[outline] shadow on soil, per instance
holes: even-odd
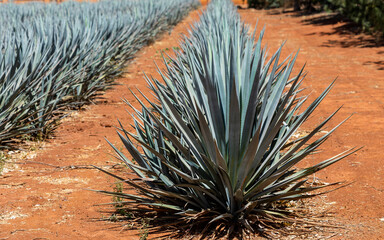
[[[384,70],[384,61],[367,61],[369,62],[365,62],[364,65],[377,65],[378,68],[376,69],[380,70]]]
[[[317,33],[323,36],[326,35],[338,35],[343,39],[339,40],[329,40],[321,46],[328,47],[332,47],[336,46],[346,48],[351,47],[370,48],[384,46],[384,41],[377,36],[373,35],[369,35],[364,33],[362,28],[357,24],[347,19],[341,15],[336,13],[318,13],[313,15],[308,19],[301,20],[303,23],[307,25],[323,26],[328,25],[335,25],[332,32],[323,32]]]
[[[323,26],[328,25],[332,25],[332,31],[328,32],[315,32],[309,35],[314,35],[318,34],[322,36],[327,35],[338,35],[343,39],[337,40],[331,40],[324,42],[322,46],[327,47],[341,47],[345,48],[352,47],[368,48],[379,47],[384,46],[384,42],[383,37],[376,34],[370,35],[364,32],[362,28],[357,24],[351,21],[345,17],[338,13],[318,12],[309,12],[305,11],[295,12],[290,9],[274,9],[268,10],[268,15],[278,15],[283,14],[291,17],[305,17],[305,19],[303,18],[302,23],[306,25]]]
[[[365,33],[360,26],[338,13],[316,12],[293,12],[292,10],[274,9],[268,12],[269,15],[277,15],[281,14],[292,17],[304,17],[301,22],[305,25],[320,26],[332,25],[332,31],[326,32],[318,32],[316,31],[306,35],[309,36],[315,36],[317,35],[324,36],[339,35],[339,40],[333,40],[330,39],[322,43],[321,47],[327,47],[331,48],[334,47],[349,48],[353,47],[362,48],[375,48],[384,47],[384,37],[379,34],[372,34],[372,35]],[[377,70],[384,70],[384,61],[373,61],[365,62],[364,65],[377,65]],[[384,54],[383,50],[376,52],[379,54]]]

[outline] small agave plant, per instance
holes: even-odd
[[[207,234],[214,231],[219,235],[259,231],[263,224],[268,225],[277,218],[286,219],[289,215],[279,203],[311,197],[320,193],[307,193],[330,185],[307,185],[308,176],[333,164],[357,150],[352,149],[310,167],[301,169],[295,168],[296,164],[318,149],[339,125],[319,138],[318,134],[337,111],[307,134],[299,138],[293,138],[294,135],[332,88],[333,83],[317,98],[304,109],[307,96],[299,96],[300,86],[303,79],[303,68],[296,76],[290,77],[297,55],[293,55],[279,63],[281,48],[269,59],[265,48],[260,47],[264,30],[255,42],[255,33],[248,35],[249,27],[242,22],[231,1],[212,1],[200,18],[192,27],[188,37],[184,38],[179,50],[166,63],[166,70],[161,73],[162,81],[147,77],[147,81],[156,99],[150,99],[142,94],[140,98],[135,95],[142,108],[141,112],[131,106],[135,113],[133,117],[136,133],[127,132],[120,122],[118,134],[134,161],[111,144],[118,156],[139,178],[128,179],[100,169],[137,190],[138,194],[118,193],[107,191],[100,191],[126,199],[118,204],[129,211],[154,213],[154,219],[159,221],[159,226],[175,227],[181,232],[193,229],[201,229]],[[141,102],[144,97],[148,104]]]

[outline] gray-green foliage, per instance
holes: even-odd
[[[139,195],[101,191],[108,194],[117,195],[125,200],[127,210],[144,212],[159,211],[154,219],[166,221],[167,226],[175,226],[182,232],[192,228],[202,226],[219,234],[231,234],[234,229],[246,229],[253,231],[259,228],[259,223],[267,219],[288,216],[276,203],[310,197],[307,193],[325,187],[306,184],[308,176],[336,162],[352,153],[354,148],[305,169],[294,169],[295,165],[310,154],[315,152],[337,127],[322,136],[317,135],[337,111],[307,134],[297,139],[293,136],[331,89],[332,84],[313,102],[304,107],[307,96],[299,96],[301,82],[304,77],[301,70],[297,76],[290,76],[297,54],[280,61],[281,48],[269,58],[266,48],[262,48],[261,42],[264,30],[260,34],[259,38],[255,40],[255,34],[249,35],[249,27],[244,24],[230,1],[212,1],[181,44],[180,49],[161,73],[162,81],[146,78],[156,100],[150,100],[143,95],[136,98],[142,105],[141,111],[132,107],[135,113],[133,126],[136,130],[136,134],[126,131],[122,124],[118,134],[136,164],[111,144],[118,155],[146,185],[104,171],[138,190]],[[139,98],[147,98],[148,108]]]
[[[141,1],[102,1],[95,3],[66,2],[61,4],[49,4],[33,3],[17,5],[13,4],[3,4],[0,9],[0,146],[4,147],[9,140],[20,135],[39,132],[44,133],[51,129],[62,109],[75,107],[88,102],[113,83],[112,77],[120,73],[126,62],[132,59],[134,53],[151,41],[161,32],[168,30],[185,16],[190,10],[198,5],[198,0],[166,0],[156,1],[145,0]]]

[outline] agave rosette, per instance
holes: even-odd
[[[207,230],[214,229],[221,233],[231,234],[235,228],[255,231],[261,219],[288,216],[276,203],[310,197],[316,195],[307,193],[330,185],[308,185],[306,177],[344,158],[357,149],[351,149],[308,168],[296,169],[295,165],[319,148],[338,126],[318,137],[323,128],[338,110],[307,134],[297,139],[292,137],[333,87],[333,83],[318,97],[304,108],[308,96],[300,96],[300,85],[304,77],[303,68],[296,76],[290,77],[297,55],[292,55],[280,62],[281,48],[268,59],[266,48],[260,46],[264,30],[255,42],[255,33],[249,35],[249,27],[242,22],[231,1],[212,1],[200,18],[193,26],[174,57],[167,56],[166,70],[161,71],[162,81],[147,77],[147,81],[154,96],[154,101],[143,94],[136,97],[142,108],[141,112],[132,106],[135,134],[126,131],[121,122],[118,134],[134,161],[111,144],[118,156],[138,176],[139,180],[123,178],[101,169],[137,190],[139,194],[117,193],[109,191],[100,191],[126,200],[116,204],[130,211],[157,212],[156,220],[165,220],[167,226],[176,226],[180,231],[202,226]]]

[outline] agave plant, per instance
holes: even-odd
[[[164,226],[172,226],[183,232],[203,226],[206,233],[212,230],[220,234],[231,234],[235,229],[255,231],[259,228],[259,223],[267,222],[274,218],[285,218],[288,213],[284,211],[282,202],[315,196],[318,192],[307,194],[329,185],[306,185],[308,176],[344,158],[356,150],[352,149],[307,168],[299,169],[294,166],[319,148],[339,125],[320,137],[318,135],[338,110],[307,134],[295,139],[294,135],[332,88],[333,83],[319,96],[304,109],[307,96],[302,96],[300,85],[304,77],[302,68],[297,76],[290,77],[297,55],[292,55],[280,62],[281,48],[268,59],[266,48],[261,47],[264,29],[255,42],[255,32],[249,36],[249,27],[241,20],[231,1],[212,1],[181,44],[181,50],[176,52],[176,56],[165,62],[167,70],[161,71],[162,81],[152,78],[146,78],[154,98],[134,95],[142,107],[141,111],[132,106],[135,133],[128,132],[121,122],[117,133],[133,160],[111,144],[120,159],[137,175],[139,179],[128,179],[100,169],[137,190],[139,194],[118,193],[107,191],[99,191],[126,199],[118,204],[128,211],[155,212],[154,220],[165,221]],[[144,103],[143,98],[149,103]]]
[[[104,90],[113,84],[113,78],[122,72],[123,68],[138,50],[151,41],[160,33],[168,30],[185,16],[192,9],[199,5],[197,0],[169,0],[155,1],[146,0],[142,1],[102,1],[95,3],[88,3],[68,2],[61,4],[43,4],[39,3],[19,4],[4,4],[0,9],[0,33],[0,95],[0,148],[6,147],[8,142],[18,136],[35,132],[45,133],[54,126],[55,120],[62,115],[60,110],[77,107],[92,100]]]

